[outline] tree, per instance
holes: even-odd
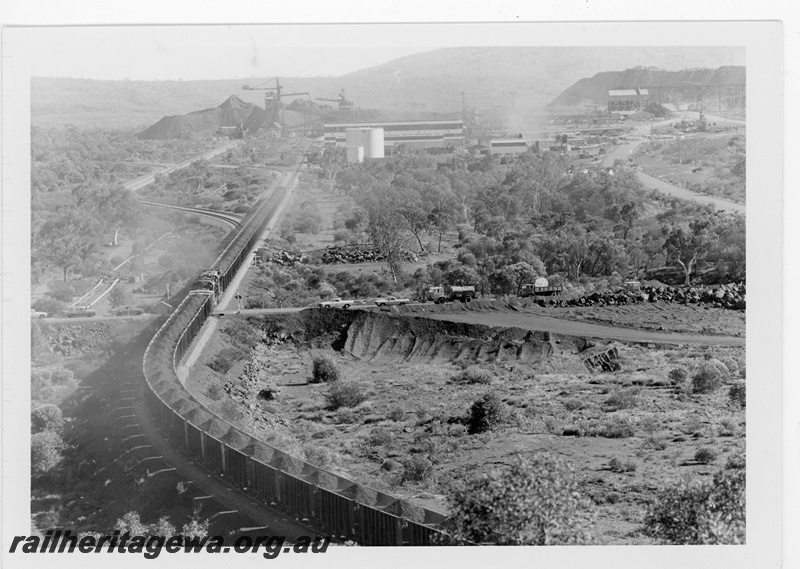
[[[508,468],[497,470],[475,477],[449,499],[451,516],[455,526],[454,537],[474,543],[488,543],[502,545],[565,545],[590,543],[592,539],[589,531],[592,521],[579,497],[577,483],[572,466],[561,458],[545,453],[538,453],[529,458],[518,456]]]
[[[113,244],[117,245],[119,232],[122,227],[133,231],[141,225],[143,217],[142,205],[130,189],[119,187],[103,188],[98,198],[96,205],[98,219],[103,225],[105,229],[114,231]]]
[[[38,252],[40,256],[63,271],[63,281],[66,282],[69,269],[88,259],[95,250],[97,245],[97,236],[96,225],[91,217],[76,208],[70,208],[65,211],[59,211],[58,216],[44,224],[40,232],[38,243]]]
[[[117,283],[108,295],[111,307],[114,308],[130,304],[131,300],[131,295],[121,283]]]
[[[54,470],[60,463],[62,459],[62,451],[64,447],[64,443],[58,433],[50,430],[46,430],[32,435],[31,440],[31,469],[33,477],[40,477]]]
[[[63,425],[63,418],[61,410],[58,406],[52,404],[48,404],[37,408],[31,412],[31,431],[33,435],[41,432],[50,431],[58,433]]]
[[[645,519],[645,526],[651,534],[667,543],[688,545],[745,544],[746,498],[746,473],[743,463],[717,472],[710,481],[682,481],[677,484],[663,488],[658,494]]]
[[[714,220],[712,216],[704,216],[704,217],[692,220],[688,226],[677,226],[668,231],[664,246],[669,255],[679,264],[684,271],[686,285],[690,285],[692,272],[698,261],[706,257],[712,247],[716,244],[718,237],[714,225]]]

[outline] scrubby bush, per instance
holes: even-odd
[[[470,409],[467,421],[468,430],[469,434],[476,434],[485,432],[498,427],[508,422],[512,416],[511,411],[505,403],[501,401],[499,397],[492,393],[487,393],[473,403]]]
[[[623,461],[615,457],[609,461],[608,468],[614,472],[620,473],[631,472],[635,471],[638,466],[636,462],[632,460],[627,460]]]
[[[59,465],[62,459],[62,452],[64,444],[60,436],[55,432],[46,430],[32,435],[31,440],[31,472],[33,477],[40,477],[52,471]]]
[[[603,424],[597,435],[607,438],[627,438],[632,437],[635,433],[634,425],[626,418],[618,416],[614,416]]]
[[[53,403],[58,401],[69,394],[77,387],[78,383],[72,371],[62,366],[49,366],[45,367],[32,368],[31,373],[31,392],[33,400],[45,403]]]
[[[336,410],[342,407],[354,407],[367,400],[367,395],[358,383],[348,382],[342,382],[336,381],[325,395],[328,405],[331,410]]]
[[[746,383],[742,381],[734,383],[730,388],[728,393],[730,401],[734,404],[742,407],[746,407]]]
[[[682,481],[659,491],[645,518],[645,526],[649,534],[666,543],[692,545],[745,544],[745,519],[746,511],[745,488],[745,468],[736,468],[717,472],[710,481]]]
[[[46,296],[35,301],[32,306],[36,311],[45,312],[50,316],[53,316],[65,310],[67,306],[65,302],[52,298]]]
[[[213,370],[219,373],[223,374],[227,373],[234,364],[245,356],[239,348],[231,347],[226,347],[219,351],[207,365]]]
[[[492,377],[488,371],[476,366],[470,366],[452,378],[453,383],[470,384],[487,384],[491,383]]]
[[[564,401],[563,402],[564,407],[569,411],[572,412],[577,410],[584,409],[587,405],[586,401],[578,398],[571,398]]]
[[[686,380],[688,376],[688,373],[686,369],[681,367],[671,369],[668,375],[669,379],[676,383],[680,383]]]
[[[579,497],[579,486],[572,466],[561,458],[540,452],[530,457],[517,457],[509,467],[476,476],[454,492],[449,501],[454,537],[474,543],[486,543],[502,545],[570,545],[592,543],[590,528],[593,521],[587,505]]]
[[[721,356],[717,360],[724,364],[730,376],[738,376],[740,371],[739,366],[737,362],[733,357],[727,356]]]
[[[31,413],[31,433],[34,434],[47,431],[59,432],[63,426],[63,416],[60,408],[56,405],[48,404],[34,409]]]
[[[312,381],[314,383],[325,383],[338,381],[340,377],[340,371],[336,362],[328,355],[315,356],[313,360]]]
[[[640,389],[636,387],[630,387],[632,388],[618,389],[605,400],[604,404],[616,410],[632,408],[636,406]]]
[[[729,367],[719,359],[715,358],[711,358],[704,363],[708,366],[713,366],[719,373],[721,379],[726,379],[730,376]]]
[[[720,387],[722,379],[721,374],[717,366],[709,362],[704,362],[698,369],[692,377],[691,387],[693,393],[711,393]]]
[[[433,479],[433,463],[427,458],[421,455],[417,454],[411,456],[408,460],[404,461],[404,471],[401,478],[402,483],[410,482],[415,483],[420,483]]]
[[[373,430],[370,434],[368,441],[371,447],[379,446],[388,445],[393,442],[393,437],[392,433],[387,429],[379,428]]]
[[[208,386],[206,390],[206,394],[211,400],[218,401],[224,397],[224,392],[222,388],[219,384],[213,383]]]
[[[705,447],[697,450],[694,456],[695,461],[700,464],[708,464],[714,461],[718,455],[717,456],[717,452],[710,448],[705,448]]]
[[[397,422],[402,420],[405,416],[405,411],[402,407],[396,406],[398,407],[394,407],[387,412],[387,419]]]
[[[724,468],[729,470],[732,469],[746,469],[746,457],[744,453],[738,452],[728,457]]]

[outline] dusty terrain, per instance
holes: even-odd
[[[659,486],[686,476],[707,476],[745,446],[745,410],[729,402],[728,385],[744,375],[744,347],[627,343],[503,327],[403,316],[399,312],[383,313],[308,310],[297,314],[248,318],[249,325],[261,331],[261,341],[247,361],[241,360],[222,375],[205,365],[229,342],[225,334],[217,334],[190,375],[188,387],[205,402],[244,428],[298,456],[369,485],[443,511],[453,486],[471,475],[509,462],[515,454],[545,450],[564,456],[576,466],[585,498],[597,517],[596,534],[607,544],[651,543],[640,527],[647,505]],[[332,409],[326,398],[330,386],[310,383],[313,357],[322,354],[332,355],[340,368],[342,381],[356,383],[367,400],[352,408]],[[511,414],[508,423],[482,434],[468,434],[464,421],[472,402],[487,393],[497,394]],[[670,379],[670,371],[682,367],[690,375],[705,362],[721,360],[729,367],[722,386],[712,393],[687,395],[684,381]],[[714,460],[704,465],[693,457],[701,448],[711,449]],[[464,368],[480,379],[473,382],[461,378]],[[689,312],[677,327],[691,327]],[[265,401],[264,390],[278,392],[274,399]]]

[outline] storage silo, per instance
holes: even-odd
[[[347,128],[346,131],[346,148],[355,147],[365,147],[365,137],[363,128]]]
[[[346,157],[348,163],[362,163],[364,160],[364,146],[351,146],[348,144],[346,151]]]
[[[384,145],[384,129],[377,127],[373,128],[365,129],[364,136],[364,144],[365,150],[364,154],[366,158],[385,158]]]

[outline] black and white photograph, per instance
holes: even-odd
[[[3,556],[10,566],[67,563],[247,563],[347,564],[383,562],[389,545],[399,566],[498,562],[559,567],[723,564],[735,568],[774,565],[781,556],[781,343],[783,94],[779,22],[385,23],[36,26],[3,28],[3,117],[4,168],[19,156],[3,183],[3,245]]]

